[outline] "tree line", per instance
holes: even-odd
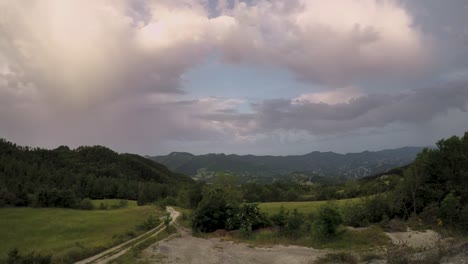
[[[98,199],[111,198],[137,200],[139,204],[144,204],[170,196],[177,196],[178,190],[184,186],[193,184],[192,180],[187,176],[171,172],[164,166],[143,157],[131,154],[119,154],[107,148],[100,146],[85,146],[73,149],[64,146],[51,150],[25,147],[0,139],[0,206],[24,206],[73,208],[78,206],[81,200],[85,198]]]

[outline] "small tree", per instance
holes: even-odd
[[[319,209],[318,218],[315,223],[315,229],[318,235],[325,238],[328,238],[336,235],[338,226],[343,223],[342,217],[335,205],[328,204],[323,206]]]
[[[440,216],[446,223],[451,224],[457,223],[460,213],[459,211],[460,205],[459,199],[453,195],[453,191],[447,195],[446,196],[441,203],[440,208]]]
[[[79,205],[79,208],[85,210],[93,210],[94,208],[94,206],[91,200],[92,199],[86,198],[82,200],[81,201]]]
[[[287,219],[286,229],[285,229],[288,235],[294,236],[298,236],[302,226],[305,221],[305,216],[301,213],[299,213],[297,209],[294,209],[292,213],[290,213],[288,218]]]
[[[273,214],[270,218],[273,224],[281,228],[282,229],[286,226],[287,222],[288,214],[289,216],[289,211],[286,211],[284,207],[285,206],[281,206],[279,212],[275,214]]]

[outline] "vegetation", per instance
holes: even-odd
[[[169,196],[177,197],[178,192],[183,186],[193,184],[189,177],[169,171],[166,167],[141,156],[130,154],[119,154],[107,148],[99,146],[89,147],[85,146],[72,150],[65,146],[52,150],[24,147],[0,139],[0,207],[11,206],[52,207],[92,209],[88,200],[81,201],[86,198],[95,199],[107,199],[111,198],[137,200],[140,206]]]
[[[387,171],[396,167],[402,166],[412,162],[417,154],[423,148],[414,148],[409,147],[399,149],[371,152],[367,151],[359,153],[339,154],[331,152],[313,152],[305,155],[281,156],[230,155],[220,154],[194,155],[189,153],[175,152],[165,156],[152,157],[152,159],[169,167],[171,170],[193,176],[202,181],[213,182],[218,172],[230,172],[239,176],[242,183],[251,182],[264,183],[271,183],[278,180],[285,180],[298,183],[330,183],[342,180],[364,177]]]
[[[22,256],[26,256],[33,251],[46,256],[52,254],[52,258],[55,263],[68,263],[95,253],[136,236],[145,230],[138,228],[148,218],[158,212],[155,206],[142,206],[136,207],[136,202],[131,201],[129,207],[115,210],[96,210],[88,211],[54,208],[0,208],[0,236],[3,240],[0,244],[0,259],[5,259],[10,249],[17,248]],[[157,219],[155,224],[160,224]]]
[[[113,263],[122,264],[129,264],[146,263],[145,261],[141,259],[141,254],[143,250],[147,248],[151,245],[163,239],[176,232],[176,230],[174,227],[170,226],[170,227],[166,229],[166,232],[162,232],[155,236],[153,236],[139,243],[133,247],[127,252],[118,258],[113,261]]]
[[[2,141],[0,147],[0,205],[5,206],[18,206],[78,208],[83,210],[48,208],[0,208],[0,234],[5,238],[0,247],[0,252],[5,256],[10,249],[10,259],[34,258],[47,262],[47,254],[54,253],[51,261],[68,262],[85,256],[157,226],[160,222],[153,214],[154,208],[147,206],[136,206],[155,201],[162,209],[167,205],[176,205],[184,208],[180,222],[185,226],[190,225],[195,232],[209,233],[221,229],[238,239],[255,244],[298,244],[317,248],[354,249],[368,248],[388,244],[389,240],[382,230],[393,231],[406,230],[406,223],[416,222],[420,226],[442,228],[460,233],[468,231],[468,132],[462,138],[454,137],[439,141],[436,148],[423,150],[412,164],[379,175],[338,184],[301,184],[297,182],[278,181],[266,184],[254,183],[245,183],[234,173],[217,173],[209,184],[200,182],[194,183],[187,177],[172,173],[163,166],[141,157],[127,154],[120,155],[102,147],[84,147],[73,150],[63,147],[53,150],[27,149]],[[351,261],[356,258],[341,254],[325,256],[324,261]],[[399,261],[407,255],[388,252],[387,261]],[[369,227],[361,231],[351,230],[344,226]],[[126,196],[136,198],[136,202],[125,201]],[[167,227],[172,219],[167,216],[164,221]],[[39,254],[26,252],[33,249]]]
[[[303,202],[278,202],[260,203],[259,208],[264,212],[270,215],[279,212],[283,206],[284,209],[292,211],[292,210],[296,209],[300,212],[306,214],[316,214],[321,206],[327,205],[328,201],[305,201]],[[336,205],[341,208],[342,207],[352,205],[358,203],[363,199],[361,198],[354,198],[350,199],[337,200],[335,201]]]

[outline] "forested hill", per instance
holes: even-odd
[[[405,147],[403,148],[378,151],[374,152],[366,151],[359,153],[340,154],[332,152],[314,152],[304,155],[282,156],[227,155],[221,154],[193,155],[189,153],[175,152],[165,156],[159,156],[151,157],[152,160],[159,162],[178,172],[197,177],[206,179],[218,172],[224,172],[228,171],[238,174],[242,179],[269,178],[276,179],[286,175],[297,174],[331,177],[336,177],[344,179],[363,177],[387,171],[393,168],[405,165],[411,163],[417,155],[422,149],[421,147]]]
[[[0,139],[0,205],[25,206],[45,206],[74,207],[74,203],[86,197],[91,198],[113,198],[138,199],[140,203],[152,201],[176,193],[180,185],[193,183],[190,177],[172,172],[165,166],[137,155],[129,154],[119,154],[107,148],[100,146],[85,146],[73,149],[63,146],[52,150],[24,147]]]

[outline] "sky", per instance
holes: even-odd
[[[314,151],[356,152],[411,146],[430,146],[440,139],[463,134],[468,128],[468,0],[153,0],[0,0],[0,137],[21,145],[50,148],[59,146],[104,145],[117,151],[151,155],[167,154],[174,151],[183,151],[197,154],[210,153],[265,154],[272,155],[302,154]]]

